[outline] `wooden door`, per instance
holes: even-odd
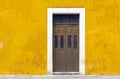
[[[65,14],[64,15],[62,14],[54,14],[53,17],[53,72],[79,72],[79,15],[75,14],[67,14],[69,15]]]

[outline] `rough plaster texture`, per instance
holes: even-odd
[[[119,64],[120,58],[120,7],[120,0],[0,0],[0,74],[47,74],[47,8],[61,7],[63,8],[70,7],[74,8],[79,7],[77,8],[84,7],[86,10],[86,62],[86,74],[120,74],[120,62]]]

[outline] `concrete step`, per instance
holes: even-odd
[[[120,79],[120,75],[0,75],[0,79]]]

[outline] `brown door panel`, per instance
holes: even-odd
[[[79,70],[79,24],[71,21],[67,21],[72,18],[70,17],[72,16],[70,16],[65,19],[64,18],[63,16],[59,17],[58,19],[58,23],[57,21],[53,21],[55,22],[53,25],[53,72],[78,72]],[[59,18],[61,18],[62,17],[63,20],[66,20],[61,22]],[[54,16],[55,20],[57,20],[56,18],[55,18]],[[77,22],[79,22],[78,20]]]

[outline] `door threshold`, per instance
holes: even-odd
[[[80,75],[80,72],[53,72],[53,75]]]

